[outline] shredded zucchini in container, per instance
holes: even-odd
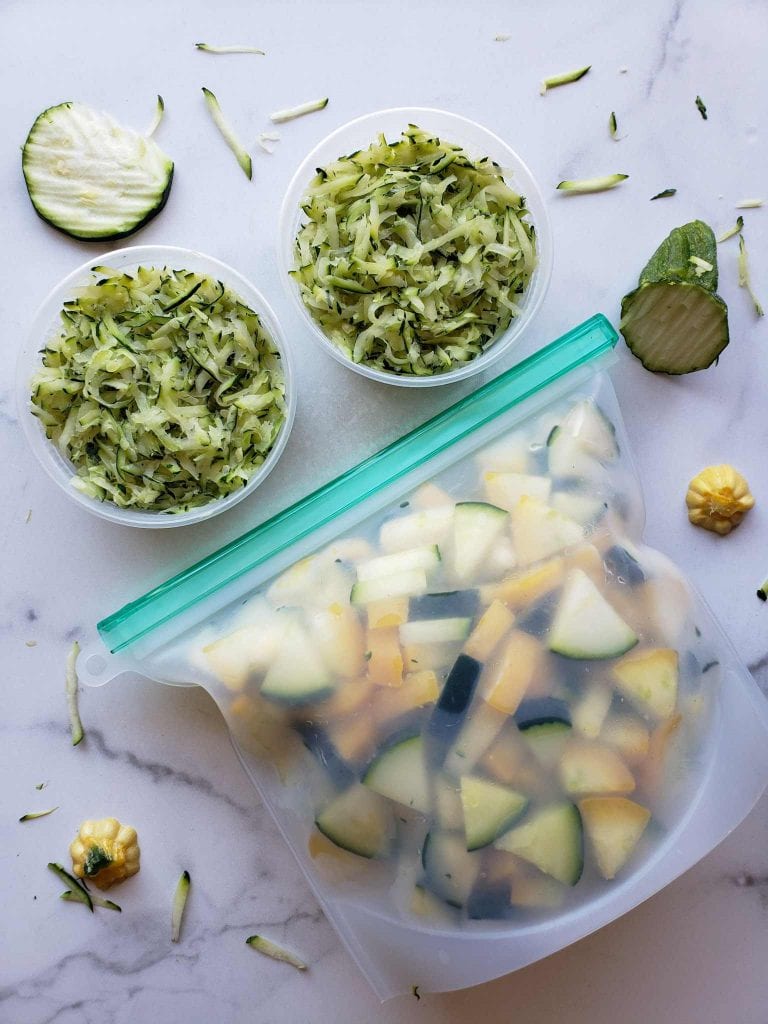
[[[445,142],[410,124],[397,142],[388,142],[382,133],[369,148],[341,158],[316,172],[301,205],[306,218],[295,239],[295,277],[304,303],[329,339],[352,361],[397,374],[426,376],[448,371],[475,358],[487,349],[521,311],[520,302],[536,266],[535,230],[523,199],[505,183],[501,168],[489,158],[473,160],[461,146]]]
[[[200,273],[142,266],[130,274],[99,267],[104,276],[63,304],[60,332],[47,342],[31,386],[32,411],[41,421],[48,437],[75,468],[73,486],[90,497],[134,509],[178,514],[213,501],[243,487],[264,461],[279,433],[285,418],[284,377],[279,352],[255,313],[222,283]]]

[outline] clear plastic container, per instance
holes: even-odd
[[[86,651],[82,679],[98,686],[126,668],[163,682],[204,685],[223,712],[242,760],[338,933],[378,994],[450,990],[485,982],[555,952],[635,907],[703,857],[744,818],[768,782],[768,707],[706,606],[665,556],[642,546],[643,503],[607,367],[617,335],[598,315],[414,431],[253,531],[102,621],[98,628],[109,652]]]
[[[532,173],[517,153],[493,132],[471,120],[443,110],[403,107],[374,112],[353,120],[332,132],[307,155],[290,182],[280,211],[278,253],[284,286],[312,335],[330,355],[347,367],[373,380],[404,387],[429,387],[452,383],[487,370],[519,339],[541,306],[550,282],[553,257],[553,239],[547,210],[539,187]],[[323,166],[344,154],[367,148],[381,131],[389,138],[397,138],[410,123],[435,133],[446,141],[462,145],[473,158],[489,156],[500,165],[509,184],[524,196],[535,228],[538,265],[520,302],[522,313],[511,321],[507,328],[482,355],[454,370],[428,377],[398,375],[350,361],[326,335],[304,305],[297,287],[289,275],[294,266],[294,243],[301,220],[301,200],[317,168]]]
[[[32,450],[43,468],[69,498],[91,513],[118,524],[153,529],[174,527],[201,522],[232,507],[253,492],[272,470],[287,444],[295,416],[296,402],[291,353],[274,312],[260,292],[240,273],[217,259],[185,248],[159,245],[143,245],[122,248],[91,259],[73,271],[52,289],[36,313],[17,362],[17,404],[22,427]],[[243,488],[200,507],[179,514],[123,509],[108,501],[101,502],[87,496],[72,486],[74,468],[46,436],[43,426],[29,409],[29,383],[40,363],[40,350],[47,339],[59,329],[59,315],[64,301],[71,297],[74,290],[99,279],[92,267],[107,266],[121,270],[130,270],[142,266],[166,266],[205,274],[223,282],[257,312],[279,351],[284,370],[286,411],[285,420],[274,445],[263,464]]]

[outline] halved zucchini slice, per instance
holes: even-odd
[[[370,789],[360,784],[355,784],[335,798],[321,811],[316,820],[317,828],[337,846],[365,858],[383,858],[389,854],[394,840],[395,826],[391,804]]]
[[[422,736],[415,736],[400,741],[383,751],[373,762],[363,778],[364,785],[379,794],[422,813],[428,813],[430,809],[430,789],[426,768]]]
[[[639,638],[602,595],[593,581],[581,570],[576,569],[568,576],[549,634],[548,643],[549,649],[571,659],[604,659],[618,657],[637,644]]]
[[[524,822],[505,834],[494,843],[495,848],[511,852],[533,864],[546,874],[567,885],[575,885],[581,877],[583,866],[583,837],[581,817],[576,806],[571,803],[561,803],[547,806],[530,815]]]
[[[512,825],[524,812],[528,805],[528,798],[518,792],[478,776],[463,776],[460,783],[465,832],[467,849],[471,851],[487,846]]]
[[[641,711],[648,712],[661,720],[672,715],[676,707],[678,682],[678,653],[672,648],[659,648],[650,650],[642,650],[624,658],[613,666],[613,676],[621,692],[632,700]]]

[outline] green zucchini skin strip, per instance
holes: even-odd
[[[224,116],[217,98],[213,92],[206,87],[201,87],[207,107],[215,124],[226,143],[235,156],[239,165],[248,179],[252,180],[252,159],[240,142],[232,128]]]
[[[289,951],[277,945],[270,940],[258,935],[253,935],[246,939],[246,944],[272,959],[286,963],[294,967],[300,971],[305,971],[309,968],[302,960]]]
[[[175,943],[179,942],[184,912],[189,894],[191,884],[191,880],[189,872],[185,870],[178,881],[174,896],[172,908],[171,927],[171,941]]]

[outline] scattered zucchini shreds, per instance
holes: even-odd
[[[735,209],[746,209],[759,208],[763,206],[765,202],[765,200],[758,198],[750,198],[742,200],[735,205]]]
[[[92,894],[88,894],[94,906],[96,906],[115,911],[122,912],[122,908],[112,901]],[[72,890],[68,890],[61,894],[60,898],[65,901],[72,902],[85,902],[82,898],[82,894]]]
[[[94,909],[94,904],[90,893],[84,885],[76,878],[67,871],[59,864],[55,862],[49,862],[47,866],[62,881],[70,887],[74,899],[87,905],[92,913]]]
[[[300,971],[306,971],[309,967],[295,955],[267,939],[258,935],[253,935],[245,940],[248,945],[265,955],[275,960],[287,963]]]
[[[48,339],[40,368],[31,382],[32,411],[41,421],[48,437],[74,466],[73,486],[93,499],[153,512],[180,513],[240,490],[262,465],[280,433],[285,417],[284,374],[280,354],[257,314],[219,280],[190,271],[140,266],[129,274],[98,267],[103,278],[82,289],[62,309],[60,335]]]
[[[664,190],[651,197],[651,201],[671,197],[675,195],[678,189],[674,188],[668,188]]]
[[[146,133],[147,137],[151,137],[160,125],[164,114],[164,101],[162,96],[158,94],[156,104],[155,113],[152,121]]]
[[[743,217],[739,215],[734,226],[726,231],[716,240],[721,243],[740,233],[743,229],[744,223]]]
[[[739,249],[738,264],[739,286],[746,289],[753,303],[756,315],[760,317],[764,316],[764,311],[752,288],[746,246],[743,234],[739,233]]]
[[[576,82],[584,77],[591,70],[591,65],[571,71],[546,78],[541,82],[540,92],[543,97],[549,89]]]
[[[623,66],[618,69],[620,74],[624,74],[628,72],[629,68],[627,66]]]
[[[697,95],[695,101],[696,106],[703,119],[708,120],[707,109],[701,97]]]
[[[609,129],[610,134],[612,139],[617,140],[617,131],[618,133],[616,114],[612,111],[610,114],[608,123]]]
[[[78,745],[84,737],[84,732],[79,712],[78,699],[78,688],[79,682],[77,672],[77,661],[80,650],[79,642],[74,641],[67,657],[66,668],[66,695],[70,721],[72,744],[74,746]]]
[[[511,34],[504,33],[500,33],[494,37],[494,41],[501,42],[506,42],[511,38]]]
[[[605,176],[586,179],[562,181],[556,186],[557,190],[575,194],[583,194],[604,191],[612,188],[628,178],[628,174],[617,173]]]
[[[35,786],[35,789],[39,791],[43,789],[44,788],[46,784],[45,782],[41,782]]]
[[[173,899],[171,923],[171,942],[179,942],[183,916],[189,893],[191,881],[189,872],[185,870],[182,874],[177,885]]]
[[[195,43],[195,47],[201,51],[213,54],[246,54],[265,55],[265,51],[251,46],[237,45],[220,46],[203,43]]]
[[[697,256],[689,256],[689,262],[694,266],[694,271],[697,277],[701,277],[705,273],[713,271],[714,268],[712,263]]]
[[[35,640],[29,640],[25,641],[25,646],[29,648],[33,648],[37,646],[37,641]]]
[[[238,163],[248,179],[252,179],[252,160],[238,139],[233,130],[224,117],[219,103],[214,93],[205,87],[201,87],[203,92],[208,109],[214,122],[228,146],[236,157]]]
[[[275,123],[279,123],[286,122],[309,113],[321,110],[327,106],[329,101],[328,97],[307,102],[292,108],[287,108],[270,114],[270,120]]]
[[[35,812],[29,812],[23,815],[19,819],[20,823],[44,817],[49,815],[60,808],[57,806],[46,810]]]
[[[482,354],[521,311],[520,304],[536,267],[536,237],[524,199],[505,182],[503,171],[488,158],[472,158],[461,146],[444,141],[411,124],[396,142],[381,134],[369,147],[320,167],[301,200],[305,218],[295,238],[293,275],[306,308],[330,340],[349,360],[396,374],[425,376],[443,373]]]
[[[25,520],[25,524],[27,524],[31,521],[32,517],[32,509],[29,509],[26,516]]]
[[[758,589],[756,593],[759,599],[764,602],[768,601],[768,578]]]

